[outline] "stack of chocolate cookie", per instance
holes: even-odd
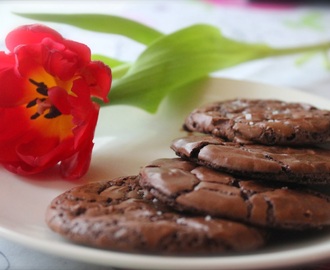
[[[289,103],[273,100],[232,100],[210,104],[195,110],[187,117],[184,125],[187,130],[194,133],[186,137],[174,140],[171,147],[179,157],[170,159],[158,159],[142,167],[138,175],[123,177],[108,181],[93,183],[72,189],[54,199],[47,211],[47,224],[55,231],[75,242],[97,247],[128,252],[143,252],[161,254],[220,254],[224,252],[246,252],[258,249],[267,244],[267,236],[275,230],[294,231],[322,229],[330,225],[330,197],[314,190],[312,185],[330,184],[330,151],[319,146],[324,144],[330,139],[330,112],[303,104]]]

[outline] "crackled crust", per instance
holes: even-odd
[[[268,145],[293,145],[312,144],[329,141],[330,135],[330,111],[317,109],[316,107],[306,104],[285,102],[277,100],[260,100],[236,99],[226,101],[207,104],[193,110],[185,120],[184,128],[189,131],[196,131],[212,135],[230,141],[241,143],[258,143]]]
[[[130,176],[107,181],[91,183],[80,187],[74,188],[60,195],[52,201],[47,211],[46,220],[48,225],[51,229],[72,241],[83,244],[100,248],[131,252],[180,255],[185,254],[220,254],[226,252],[240,252],[254,250],[264,245],[265,241],[265,234],[262,230],[243,224],[222,219],[208,219],[203,216],[188,216],[174,212],[146,191],[141,188],[138,182],[139,176]]]
[[[154,196],[178,210],[207,215],[227,218],[247,222],[256,225],[271,228],[302,229],[319,227],[330,225],[330,198],[324,195],[300,186],[271,182],[265,183],[253,180],[242,180],[221,172],[180,159],[159,159],[141,169],[141,177],[140,182],[143,187],[149,189]]]
[[[225,142],[221,139],[206,135],[204,136],[190,136],[176,139],[172,142],[171,147],[178,156],[188,159],[202,165],[239,176],[248,177],[265,180],[274,181],[282,181],[293,182],[303,184],[326,184],[330,183],[330,150],[314,147],[297,148],[282,146],[266,146],[249,144],[245,145],[229,142]]]

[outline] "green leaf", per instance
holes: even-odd
[[[108,33],[113,34],[118,34],[132,39],[143,44],[147,45],[151,43],[156,39],[164,35],[162,33],[152,28],[132,20],[121,17],[111,15],[91,14],[49,14],[27,13],[15,13],[16,15],[27,18],[42,21],[55,22],[67,24],[75,26],[86,30],[90,30],[96,32]]]
[[[145,44],[149,45],[133,64],[119,62],[105,56],[104,60],[112,69],[114,79],[109,96],[111,102],[108,104],[125,104],[139,107],[151,113],[155,113],[163,98],[173,91],[182,91],[188,84],[206,77],[212,72],[240,64],[244,62],[260,58],[305,52],[326,51],[330,49],[330,42],[313,45],[289,48],[276,49],[264,44],[250,44],[233,40],[223,36],[218,28],[208,25],[195,25],[165,36],[157,31],[141,24],[119,17],[109,15],[83,14],[66,15],[52,14],[19,14],[22,16],[40,20],[66,23],[90,30],[123,35]],[[192,89],[189,95],[195,94]]]
[[[92,56],[92,60],[96,60],[101,61],[109,66],[113,67],[112,68],[126,64],[126,62],[121,61],[117,59],[116,59],[106,56],[98,54],[93,54]]]
[[[224,37],[216,27],[205,25],[195,25],[160,38],[150,45],[140,56],[125,75],[121,78],[114,81],[109,97],[111,104],[127,104],[139,107],[152,113],[156,111],[161,101],[168,93],[174,89],[180,89],[180,87],[188,83],[208,75],[209,73],[236,65],[251,60],[271,56],[294,53],[309,50],[315,50],[316,46],[282,49],[275,49],[263,44],[249,44],[232,40]],[[322,45],[330,47],[329,43]]]
[[[205,25],[196,25],[163,37],[157,40],[148,47],[140,56],[132,66],[125,76],[118,80],[114,80],[110,95],[111,104],[128,104],[142,108],[152,113],[156,111],[161,100],[166,96],[168,92],[187,83],[207,75],[211,72],[223,67],[233,65],[240,61],[241,57],[227,57],[227,54],[219,53],[224,44],[223,39],[217,28]],[[245,55],[243,50],[244,59],[251,57]],[[232,48],[222,48],[225,50]]]
[[[131,65],[130,63],[125,62],[112,58],[102,55],[97,54],[93,54],[92,56],[92,60],[96,60],[101,61],[105,64],[112,68],[112,77],[113,79],[117,79],[123,77],[127,72]]]

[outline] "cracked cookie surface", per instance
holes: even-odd
[[[297,185],[288,186],[282,183],[263,183],[259,181],[238,179],[228,174],[219,172],[197,164],[177,158],[178,159],[160,159],[153,162],[141,169],[140,184],[151,192],[157,198],[179,211],[187,211],[194,214],[200,214],[237,220],[264,227],[275,228],[296,229],[319,228],[330,224],[330,197]]]
[[[68,239],[77,243],[101,248],[127,252],[162,254],[180,255],[185,254],[220,254],[226,252],[244,252],[257,249],[264,245],[265,239],[264,231],[247,225],[218,218],[209,219],[204,216],[189,216],[175,212],[156,199],[147,191],[142,189],[138,182],[139,176],[129,176],[101,182],[95,182],[74,188],[60,195],[52,201],[47,211],[46,220],[50,228]]]
[[[257,143],[269,145],[293,145],[312,144],[329,141],[330,137],[330,111],[318,109],[316,107],[306,104],[285,102],[277,100],[260,100],[236,99],[231,100],[207,104],[193,110],[185,120],[184,128],[189,131],[196,131],[209,134],[230,141],[242,143]]]
[[[301,184],[330,184],[330,150],[316,147],[299,147],[273,146],[255,145],[251,144],[243,145],[231,142],[225,142],[221,139],[206,135],[204,136],[189,136],[176,139],[172,142],[171,147],[179,157],[185,158],[205,166],[236,175],[240,176],[272,181],[282,181],[293,182]]]

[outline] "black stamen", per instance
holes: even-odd
[[[62,114],[55,106],[51,106],[50,110],[49,108],[49,113],[45,114],[44,117],[48,119],[54,118],[61,115]]]
[[[48,89],[47,85],[42,82],[39,83],[30,78],[29,81],[36,86],[37,86],[36,91],[42,95],[47,96],[48,96]]]
[[[26,108],[29,108],[38,105],[40,105],[41,113],[41,114],[37,112],[30,117],[31,120],[37,119],[42,113],[46,119],[51,119],[61,115],[62,113],[54,106],[48,106],[51,104],[38,104],[39,100],[41,103],[47,100],[46,98],[36,98],[27,103]],[[29,82],[36,86],[36,91],[40,94],[44,96],[48,96],[48,88],[46,84],[42,82],[38,82],[30,78],[29,77]],[[44,114],[44,111],[48,109],[49,108],[48,114]]]
[[[40,101],[44,101],[47,99],[43,98],[39,99],[40,98],[35,98],[35,99],[29,102],[26,106],[26,108],[28,108],[32,107],[36,105],[38,100]]]
[[[29,108],[36,105],[37,103],[38,98],[37,100],[37,98],[29,102],[26,106],[26,108]]]
[[[31,119],[33,120],[39,117],[41,115],[38,113],[33,114],[30,118]]]

